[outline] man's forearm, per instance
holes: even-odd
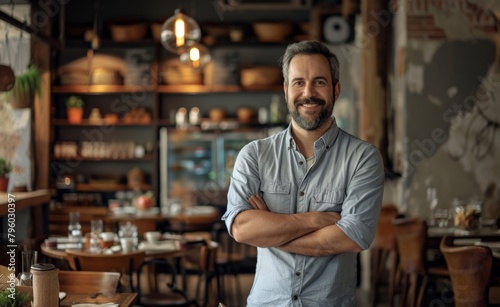
[[[331,225],[322,228],[316,231],[312,232],[288,242],[278,248],[284,251],[309,256],[325,256],[348,252],[360,252],[362,249],[343,232],[340,228],[335,225]]]
[[[329,225],[333,225],[339,218],[338,213],[330,212],[312,212],[292,214],[282,214],[261,210],[247,210],[238,214],[235,219],[232,226],[232,233],[236,241],[259,247],[274,247],[279,246]]]

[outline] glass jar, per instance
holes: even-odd
[[[454,202],[454,211],[455,209],[454,218],[454,226],[461,229],[468,230],[478,230],[480,226],[481,209],[481,205],[479,201],[474,199],[467,202],[455,199]]]

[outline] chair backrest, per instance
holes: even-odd
[[[69,271],[59,271],[59,281],[60,291],[71,293],[71,292],[80,293],[84,292],[88,293],[99,292],[107,294],[116,292],[120,278],[120,273],[116,272],[91,272]]]
[[[122,276],[120,286],[122,291],[133,290],[133,277],[138,267],[144,262],[145,256],[145,251],[135,251],[130,253],[108,254],[94,254],[82,251],[74,250],[66,250],[67,259],[69,265],[72,270],[80,271],[109,272],[119,272]]]
[[[143,262],[137,269],[137,284],[136,291],[138,295],[138,305],[143,306],[197,306],[196,302],[188,297],[184,291],[178,287],[179,277],[180,277],[175,265],[167,259],[159,258],[153,258]],[[152,278],[138,278],[143,275],[143,270],[147,270],[149,272],[155,272],[154,276],[156,279],[154,282],[156,286],[154,287],[148,284],[145,285],[141,282],[146,281],[150,282]],[[161,279],[157,278],[161,275]],[[150,291],[142,291],[146,289]]]
[[[484,306],[488,306],[488,288],[490,280],[492,267],[492,252],[490,248],[485,246],[453,246],[453,238],[445,236],[441,241],[440,245],[440,249],[445,258],[450,275],[455,301],[455,306],[459,307],[464,306],[475,307]]]
[[[224,222],[215,223],[212,227],[212,240],[218,242],[220,246],[219,249],[219,259],[223,257],[227,257],[229,262],[234,261],[240,262],[244,260],[251,262],[256,262],[257,249],[253,246],[246,244],[237,242],[234,238],[230,236],[227,230],[226,226]]]
[[[399,218],[393,219],[393,224],[396,238],[399,257],[399,268],[404,272],[408,274],[416,273],[419,274],[426,274],[426,263],[425,259],[427,235],[427,226],[424,219],[413,217],[404,218]]]
[[[72,270],[79,271],[115,272],[124,273],[134,272],[143,261],[144,261],[145,255],[144,251],[136,251],[128,253],[108,254],[94,254],[82,251],[74,250],[66,250],[67,257],[69,265]]]
[[[215,269],[217,256],[217,252],[219,248],[219,243],[214,241],[210,241],[206,245],[202,246],[200,250],[200,254],[199,265],[202,271],[207,272],[213,271]]]
[[[391,204],[384,204],[381,209],[379,220],[374,240],[372,246],[386,250],[390,250],[396,248],[396,241],[393,223],[392,222],[398,214],[398,209],[395,205]]]

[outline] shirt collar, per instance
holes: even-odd
[[[336,122],[336,118],[332,116],[332,124],[330,128],[317,140],[314,142],[323,142],[323,145],[328,149],[332,146],[333,142],[338,134],[339,128]],[[296,148],[296,144],[293,138],[291,131],[291,122],[288,127],[286,132],[288,143],[288,147],[289,149],[294,148],[292,149],[299,150]]]

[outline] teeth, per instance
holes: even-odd
[[[317,105],[318,104],[313,103],[311,104],[307,103],[309,104],[303,104],[303,106],[308,107],[313,107]]]

